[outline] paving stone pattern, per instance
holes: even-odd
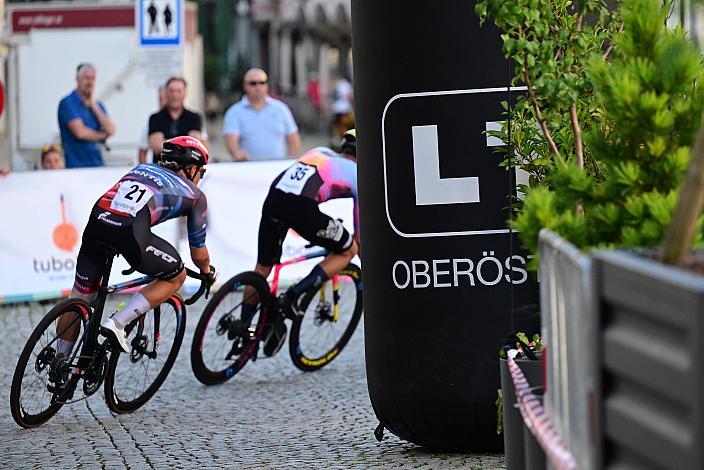
[[[5,371],[0,377],[0,468],[104,468],[160,469],[165,468],[448,468],[485,469],[505,468],[503,455],[437,454],[405,442],[387,432],[382,443],[375,441],[373,431],[377,424],[368,396],[366,383],[362,324],[339,357],[325,368],[315,373],[302,373],[292,366],[286,348],[273,358],[250,363],[234,378],[221,386],[205,387],[192,376],[189,356],[192,333],[205,302],[201,301],[189,308],[188,328],[180,354],[170,375],[152,400],[134,414],[115,416],[106,408],[101,391],[87,400],[66,406],[44,426],[30,430],[19,429],[10,416],[8,401],[12,375],[19,354],[32,330],[50,306],[35,303],[0,307],[0,329],[3,333],[0,349],[0,363]]]

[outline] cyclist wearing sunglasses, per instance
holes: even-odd
[[[181,287],[186,277],[184,265],[178,252],[171,244],[151,232],[151,227],[167,220],[182,216],[186,216],[191,259],[197,267],[214,281],[215,275],[205,243],[207,210],[206,195],[197,187],[208,161],[208,153],[204,146],[194,137],[182,136],[164,142],[160,164],[141,164],[132,169],[98,200],[93,209],[86,227],[77,261],[75,281],[71,296],[91,301],[99,286],[101,273],[108,257],[106,245],[121,254],[134,269],[155,279],[132,297],[122,309],[111,317],[103,319],[101,332],[124,351],[130,351],[125,336],[124,327],[150,309],[162,303]],[[58,353],[70,352],[79,331],[68,331],[58,341]]]
[[[314,244],[326,248],[330,252],[306,277],[287,290],[282,301],[283,315],[291,318],[297,314],[299,296],[313,287],[318,287],[328,279],[342,271],[357,253],[359,248],[359,218],[356,171],[356,132],[353,128],[342,135],[340,155],[327,147],[318,147],[304,153],[301,158],[278,176],[273,182],[263,206],[258,239],[258,257],[255,270],[266,278],[270,273],[273,265],[279,263],[282,252],[282,245],[289,228],[293,229],[305,239]],[[353,211],[354,235],[350,234],[341,223],[320,211],[318,205],[328,200],[352,197],[354,204]],[[279,350],[286,337],[284,318],[280,316],[275,322],[273,332],[263,346],[265,354],[270,356]],[[243,315],[253,316],[255,307],[244,304]]]

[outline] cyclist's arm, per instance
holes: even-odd
[[[206,246],[198,247],[190,246],[190,255],[193,262],[199,269],[203,273],[210,273],[210,259],[208,250]]]
[[[357,237],[357,243],[359,244],[360,221],[359,218],[359,201],[357,181],[356,165],[355,165],[350,177],[351,184],[351,190],[353,201],[353,216],[354,232]]]
[[[195,265],[204,273],[209,273],[210,260],[209,253],[205,245],[207,221],[207,201],[205,195],[199,190],[195,190],[198,192],[190,212],[187,217],[187,227],[191,258]]]

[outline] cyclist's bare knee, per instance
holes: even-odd
[[[169,283],[173,286],[175,290],[178,290],[184,283],[186,279],[187,275],[185,268],[184,268],[174,277],[168,280],[164,280],[164,281]]]
[[[342,256],[344,256],[350,260],[356,256],[358,252],[358,247],[357,242],[353,240],[351,245],[348,249],[341,253]]]

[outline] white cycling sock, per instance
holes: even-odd
[[[150,309],[150,303],[140,291],[139,293],[134,294],[124,308],[112,316],[112,319],[118,327],[123,328],[135,319],[146,312]]]
[[[65,340],[61,338],[57,338],[57,353],[62,353],[66,357],[70,356],[75,341]]]

